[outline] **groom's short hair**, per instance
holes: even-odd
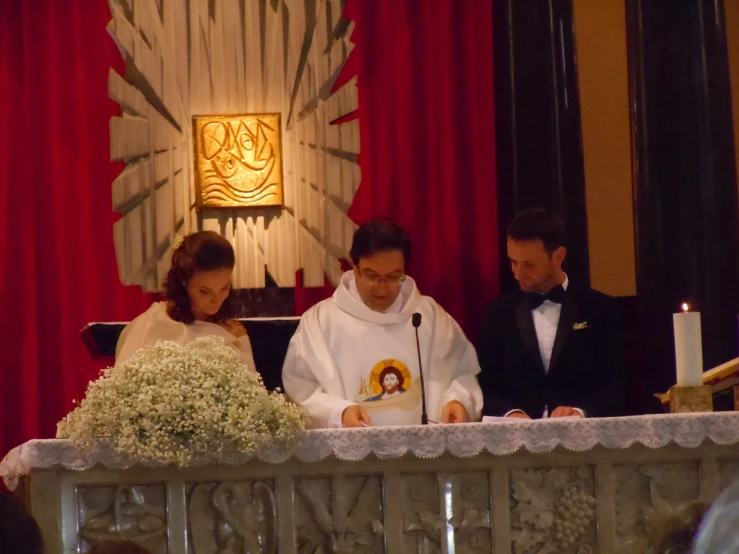
[[[541,207],[533,207],[524,210],[516,215],[509,225],[507,232],[508,239],[519,242],[537,240],[541,240],[545,250],[549,255],[561,246],[565,246],[565,231],[563,221],[554,211]]]
[[[405,230],[396,222],[386,219],[376,219],[363,224],[355,231],[350,252],[350,257],[354,265],[358,266],[360,259],[381,252],[397,250],[402,251],[405,267],[409,263],[411,252],[411,241]]]

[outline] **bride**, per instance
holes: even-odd
[[[187,235],[179,246],[173,250],[171,267],[164,281],[164,301],[155,303],[145,312],[128,324],[121,334],[116,349],[116,364],[126,361],[139,349],[160,340],[173,341],[183,346],[193,339],[208,335],[220,336],[239,353],[242,361],[251,370],[256,370],[249,338],[243,325],[235,319],[237,309],[231,288],[231,281],[235,260],[234,250],[228,241],[213,231],[202,231]]]

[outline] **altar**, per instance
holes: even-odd
[[[49,554],[86,552],[91,542],[108,537],[131,538],[159,554],[366,552],[371,553],[532,553],[623,554],[644,552],[650,530],[678,508],[698,499],[711,500],[739,476],[739,414],[733,412],[603,418],[500,422],[467,424],[307,431],[297,450],[287,457],[267,451],[252,459],[233,454],[217,460],[201,460],[187,468],[136,465],[101,442],[94,452],[80,453],[66,440],[35,440],[15,448],[0,464],[0,473],[8,487],[23,497],[41,527]]]

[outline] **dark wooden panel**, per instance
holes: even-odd
[[[247,331],[252,345],[255,365],[262,377],[265,385],[269,390],[283,389],[281,375],[282,367],[289,343],[299,323],[299,318],[280,318],[246,319],[241,319]],[[87,324],[80,332],[82,339],[87,347],[92,359],[104,359],[108,364],[113,365],[117,343],[120,335],[125,327],[125,323],[101,323]]]
[[[493,0],[497,165],[501,255],[501,287],[503,291],[515,288],[516,284],[510,273],[505,248],[505,229],[515,213],[529,206],[539,205],[551,208],[564,217],[568,238],[568,258],[565,268],[572,279],[584,284],[589,284],[589,264],[580,114],[572,9],[570,0]]]
[[[238,308],[239,317],[249,318],[254,317],[283,317],[295,315],[294,300],[294,289],[290,288],[280,288],[268,285],[265,289],[238,289],[234,291]]]
[[[682,0],[678,3],[658,0],[627,0],[627,24],[633,135],[637,266],[637,284],[646,341],[643,379],[651,391],[664,390],[674,382],[674,353],[671,315],[684,300],[702,312],[704,364],[708,369],[737,355],[737,315],[739,311],[738,208],[730,93],[723,2],[711,0]]]

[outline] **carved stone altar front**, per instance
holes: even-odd
[[[673,445],[654,451],[638,445],[625,450],[596,449],[581,454],[559,450],[544,454],[520,453],[503,457],[482,454],[469,460],[446,455],[436,459],[364,460],[360,462],[323,461],[313,464],[291,461],[278,465],[256,462],[234,467],[212,466],[182,470],[133,468],[119,471],[99,468],[76,472],[58,469],[34,471],[25,481],[31,507],[42,526],[50,554],[85,552],[96,539],[122,537],[137,541],[156,554],[210,554],[423,553],[595,554],[603,551],[624,554],[644,552],[651,528],[676,509],[699,498],[712,498],[739,475],[739,446],[706,445],[694,450]],[[49,514],[55,510],[61,513],[61,523]]]
[[[417,427],[310,432],[290,460],[227,458],[219,464],[185,468],[133,466],[102,444],[97,452],[81,454],[67,441],[32,441],[12,451],[0,465],[0,474],[12,489],[17,484],[43,531],[48,554],[86,553],[96,540],[119,537],[137,541],[156,554],[322,554],[326,553],[513,554],[642,554],[654,533],[668,517],[697,500],[709,501],[739,477],[739,413],[544,423]]]

